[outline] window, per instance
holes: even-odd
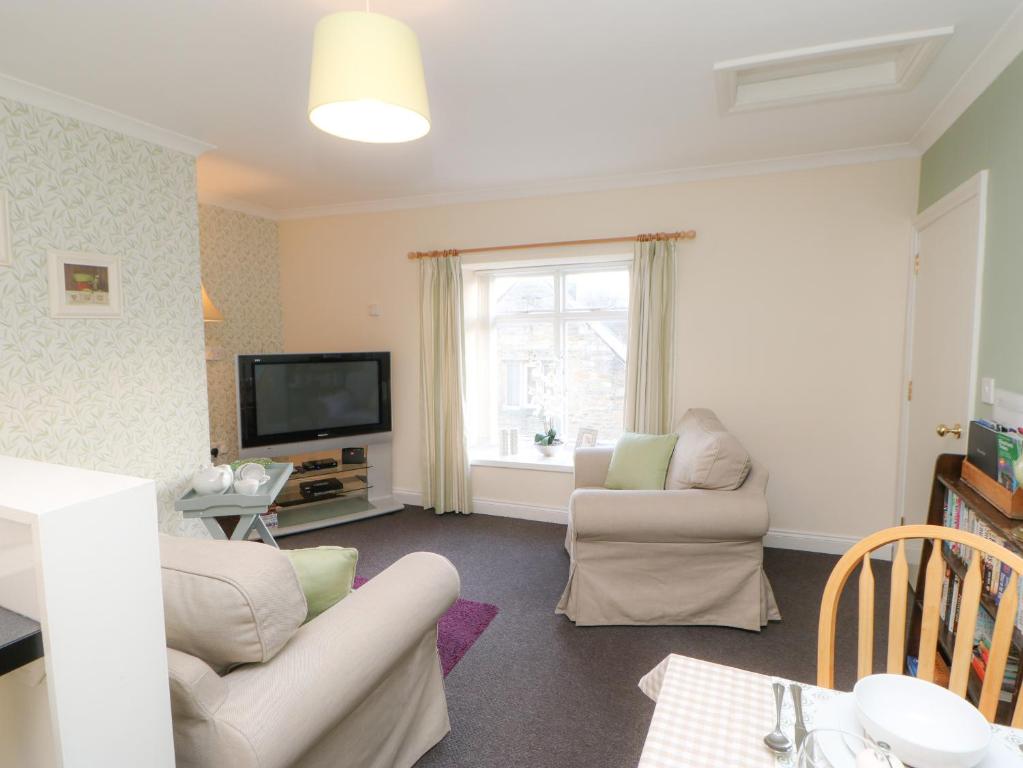
[[[502,429],[518,429],[520,451],[524,450],[547,422],[552,423],[566,442],[573,443],[580,426],[597,429],[600,441],[615,441],[623,429],[629,287],[629,265],[614,263],[522,269],[485,270],[476,273],[478,306],[474,329],[476,357],[470,367],[469,399],[475,427],[474,446],[480,449],[496,448]]]

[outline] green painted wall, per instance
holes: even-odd
[[[979,376],[995,378],[997,387],[1023,393],[1023,56],[1019,56],[922,157],[919,206],[923,210],[980,170],[989,169],[987,237],[983,282],[983,298],[979,363]],[[990,407],[978,403],[978,415],[990,415]]]

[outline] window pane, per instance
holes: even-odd
[[[495,277],[491,283],[491,306],[494,313],[503,313],[537,311],[553,311],[555,307],[554,275],[520,275],[516,276]]]
[[[620,269],[611,271],[572,273],[565,275],[566,309],[627,309],[629,296],[629,270]]]
[[[509,407],[522,407],[523,403],[523,387],[526,371],[525,361],[519,360],[508,360],[501,365],[504,373],[502,384],[503,388],[502,399],[502,405]]]
[[[626,368],[627,323],[623,320],[610,321],[567,322],[565,328],[565,395],[566,413],[565,438],[573,442],[580,427],[597,429],[600,442],[617,440],[623,430],[623,421]]]
[[[561,404],[558,360],[554,340],[554,323],[499,323],[495,329],[496,369],[507,372],[518,371],[518,384],[512,385],[506,380],[502,386],[504,391],[497,414],[497,430],[514,428],[519,430],[519,449],[522,450],[532,442],[534,434],[541,431],[545,418],[554,418],[557,422]],[[521,387],[515,398],[509,396],[515,387]]]

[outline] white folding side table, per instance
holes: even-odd
[[[257,532],[263,542],[276,548],[277,543],[261,517],[272,505],[293,471],[293,463],[273,462],[267,468],[269,477],[261,486],[257,494],[249,495],[236,493],[200,494],[191,489],[175,502],[175,509],[181,512],[184,518],[201,520],[214,539],[228,540],[226,533],[217,518],[238,516],[239,520],[229,540],[245,540],[253,530]]]

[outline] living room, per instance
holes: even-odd
[[[923,723],[966,743],[974,714],[988,740],[972,765],[1005,765],[1023,738],[1016,715],[1023,626],[1007,609],[1023,562],[1023,497],[1012,469],[1023,409],[1018,319],[1023,12],[1017,0],[841,4],[642,4],[638,6],[373,2],[370,8],[323,3],[85,4],[6,2],[0,17],[0,627],[0,765],[561,766],[845,765],[823,732],[848,730],[879,763],[931,764],[841,710],[888,672],[958,694],[953,723]],[[750,686],[750,711],[686,725],[721,681]],[[763,743],[775,725],[774,681],[783,682],[779,757]],[[802,692],[809,737],[798,735],[792,685]],[[392,126],[384,113],[355,114],[367,102],[403,111]],[[743,744],[730,753],[703,754],[707,742]],[[227,598],[215,585],[240,580]]]

